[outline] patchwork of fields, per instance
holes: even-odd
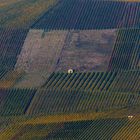
[[[140,0],[27,0],[0,0],[0,140],[93,140],[140,140],[140,45]],[[70,68],[74,71],[71,73],[67,72]]]
[[[25,87],[26,85],[30,85],[32,78],[34,81],[36,76],[37,80],[37,83],[33,86],[39,86],[41,83],[42,85],[53,71],[59,72],[57,71],[62,71],[66,72],[70,68],[75,69],[75,70],[80,72],[85,71],[107,71],[109,62],[113,48],[114,43],[116,39],[116,31],[114,30],[105,30],[97,31],[99,30],[82,31],[76,30],[78,31],[52,31],[46,32],[43,30],[30,30],[24,42],[21,52],[18,56],[17,62],[15,66],[15,70],[23,70],[27,73],[26,74],[21,82],[16,85],[16,87]]]

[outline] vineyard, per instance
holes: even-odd
[[[112,51],[113,51],[113,45],[115,41],[116,37],[116,30],[95,30],[87,31],[89,30],[79,31],[58,31],[60,30],[50,31],[46,32],[45,30],[30,30],[27,35],[17,60],[15,67],[16,70],[23,70],[27,73],[23,77],[20,83],[16,84],[15,87],[21,88],[32,87],[37,87],[42,85],[51,74],[54,71],[67,71],[71,67],[78,71],[103,71],[107,70]],[[31,85],[32,81],[36,81],[37,82]],[[99,40],[100,37],[100,42]]]
[[[6,88],[4,89],[9,88],[15,87],[14,86],[15,84],[19,82],[21,78],[24,74],[24,71],[9,71],[4,75],[3,76],[0,80],[0,88]]]
[[[115,72],[91,72],[75,73],[71,74],[65,73],[53,73],[48,79],[46,83],[46,84],[43,85],[43,88],[49,89],[47,88],[54,89],[64,89],[71,90],[69,89],[88,91],[108,91],[129,92],[139,92],[140,88],[140,80],[139,78],[140,72],[138,69],[137,71]]]
[[[130,29],[128,30],[120,30],[118,31],[118,35],[115,43],[113,53],[111,59],[110,58],[109,70],[115,71],[122,70],[128,70],[139,69],[138,62],[139,64],[139,59],[140,49],[139,44],[140,36],[140,30],[138,29]]]
[[[118,109],[130,107],[139,106],[140,104],[140,96],[138,93],[122,92],[117,92],[113,91],[107,92],[101,92],[97,91],[91,92],[86,92],[78,90],[56,90],[56,92],[53,88],[53,90],[42,90],[36,93],[36,96],[35,96],[33,101],[27,112],[27,113],[31,115],[44,114],[49,114],[53,115],[54,114],[73,113],[77,113],[82,112],[82,113],[91,112],[98,112],[107,111],[113,109]]]
[[[0,0],[0,140],[140,140],[140,0],[27,0]]]
[[[0,70],[4,70],[8,69],[9,70],[13,70],[17,60],[18,55],[19,55],[23,45],[25,39],[28,31],[27,29],[2,29],[1,27],[0,32]]]
[[[75,121],[71,122],[71,121],[66,122],[54,123],[49,123],[45,122],[46,117],[45,119],[44,117],[44,123],[39,123],[35,118],[33,123],[31,123],[31,120],[26,118],[18,119],[14,119],[13,117],[13,122],[9,122],[11,126],[4,130],[1,136],[5,140],[9,138],[16,139],[40,139],[38,140],[47,138],[49,140],[58,139],[62,139],[66,140],[75,138],[78,139],[82,139],[84,140],[86,138],[90,139],[95,136],[95,140],[104,138],[108,139],[110,138],[114,140],[117,140],[118,137],[121,138],[135,139],[137,140],[139,137],[139,129],[138,129],[140,126],[139,122],[139,118],[134,118],[130,120],[127,118],[114,118],[91,120]],[[43,119],[40,116],[40,120]],[[69,138],[66,137],[69,136]],[[8,122],[8,117],[7,120]],[[5,135],[8,134],[10,135]]]
[[[14,29],[21,28],[31,28],[29,27],[39,19],[44,13],[45,12],[55,5],[58,1],[56,0],[27,0],[29,1],[23,0],[8,0],[4,1],[2,0],[2,2],[0,4],[0,10],[1,8],[0,17],[0,27],[5,28],[16,28]]]
[[[0,108],[1,116],[9,116],[9,115],[13,116],[20,115],[24,115],[36,91],[35,90],[23,89],[1,89],[0,92],[1,101],[0,104]]]
[[[34,29],[44,29],[55,30],[59,29],[63,30],[72,29],[78,30],[79,28],[80,30],[87,29],[102,29],[123,28],[134,28],[139,27],[139,20],[140,4],[136,2],[137,3],[128,3],[125,1],[115,1],[93,0],[66,0],[62,0],[61,3],[54,8],[44,14],[41,18],[41,19],[31,26]]]

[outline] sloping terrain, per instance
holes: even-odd
[[[16,62],[15,69],[18,70],[23,70],[26,72],[24,76],[22,78],[20,83],[17,83],[16,87],[37,87],[43,84],[44,82],[48,77],[55,69],[57,61],[62,50],[67,32],[66,31],[58,32],[60,31],[45,32],[42,30],[30,30],[24,43],[23,48],[21,51],[20,55],[18,57],[17,64]]]
[[[122,70],[128,70],[139,69],[139,64],[138,64],[140,60],[140,48],[139,44],[140,38],[140,29],[130,29],[126,30],[119,30],[118,33],[117,38],[115,43],[114,48],[111,59],[110,58],[109,70],[115,71]]]
[[[24,41],[28,32],[28,29],[10,29],[0,28],[0,70],[13,70],[15,66],[17,59],[18,55],[19,55],[21,50],[24,43]]]
[[[68,35],[65,41],[65,45],[61,54],[58,60],[56,71],[63,71],[67,72],[69,68],[70,69],[75,69],[73,70],[81,72],[84,71],[106,71],[108,66],[109,62],[116,39],[117,33],[116,35],[116,30],[89,30],[91,31],[85,30],[81,30],[83,31],[77,30],[73,30],[75,31],[69,31],[69,37]]]
[[[0,0],[0,140],[140,140],[140,43],[140,0],[27,0]]]
[[[139,138],[139,122],[140,118],[138,114],[136,113],[140,113],[138,108],[129,108],[129,110],[124,109],[119,111],[111,111],[107,113],[104,112],[100,113],[85,113],[61,115],[45,116],[41,116],[30,118],[24,116],[20,117],[11,117],[11,119],[8,118],[10,117],[1,118],[1,124],[5,127],[7,127],[5,129],[1,131],[1,137],[3,140],[12,139],[41,139],[45,140],[47,139],[51,140],[58,139],[77,139],[79,140],[83,138],[84,140],[86,136],[86,138],[91,139],[95,136],[95,140],[98,139],[104,138],[109,139],[107,138],[115,139],[127,136],[128,140],[130,138],[136,140]],[[4,126],[3,122],[7,122],[9,125],[7,126],[9,127]],[[127,117],[130,115],[134,115],[133,116],[132,118]]]
[[[0,92],[1,101],[0,104],[0,108],[1,116],[7,116],[12,115],[10,116],[19,115],[24,115],[29,106],[32,99],[36,91],[35,90],[25,89],[10,89],[12,90],[8,89],[1,89]]]
[[[62,0],[59,5],[58,5],[43,15],[40,20],[33,25],[32,28],[37,29],[51,29],[55,30],[59,29],[63,30],[72,29],[78,30],[77,29],[102,29],[123,28],[134,28],[139,27],[139,20],[140,4],[136,2],[133,3],[124,1],[106,0]]]
[[[140,72],[138,69],[138,71],[120,72],[93,72],[75,73],[71,74],[65,73],[54,73],[51,75],[43,86],[44,88],[48,89],[65,89],[69,90],[71,89],[75,90],[92,91],[96,90],[103,91],[117,91],[134,92],[138,92],[140,89],[140,79],[139,74],[140,76]]]
[[[103,30],[97,31],[99,30],[83,31],[52,31],[46,32],[43,30],[30,30],[26,38],[20,54],[19,54],[17,62],[15,66],[16,71],[17,70],[23,70],[27,73],[23,76],[21,82],[15,86],[18,87],[30,87],[39,86],[43,84],[52,72],[57,71],[66,71],[71,68],[76,70],[77,71],[106,71],[108,67],[109,61],[113,50],[113,46],[116,38],[116,31],[114,30]],[[32,81],[38,81],[34,84],[33,86]]]
[[[43,13],[58,2],[57,0],[27,0],[8,0],[4,1],[2,0],[0,3],[0,27],[5,28],[29,28],[32,24],[38,20]]]

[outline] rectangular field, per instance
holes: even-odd
[[[120,28],[139,27],[139,25],[140,3],[133,3],[125,1],[116,1],[90,0],[62,0],[58,5],[49,11],[44,14],[41,19],[32,26],[32,28],[39,29],[47,29],[45,30],[52,29],[80,29],[95,29]]]

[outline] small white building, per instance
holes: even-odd
[[[71,74],[75,71],[73,69],[69,69],[68,72],[68,74]]]
[[[133,117],[134,116],[130,115],[129,114],[128,119],[132,119]]]

